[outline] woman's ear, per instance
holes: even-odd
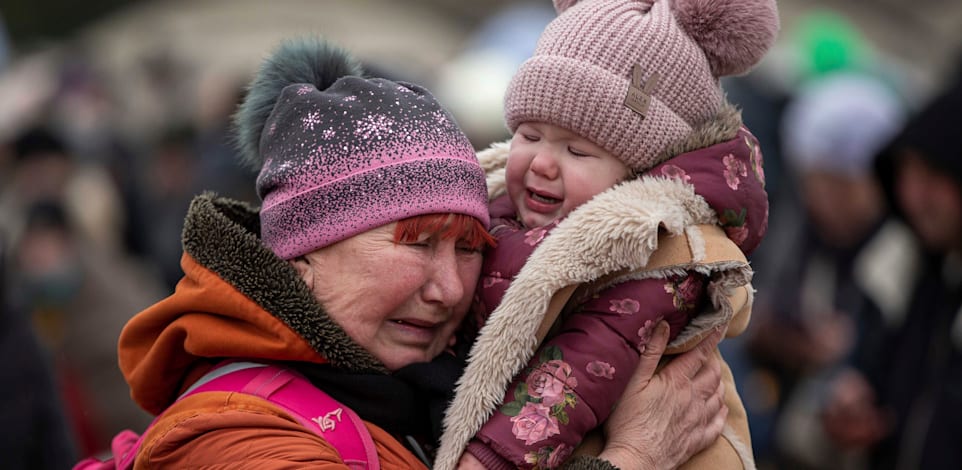
[[[309,289],[313,291],[314,287],[314,283],[313,266],[305,256],[299,256],[293,259],[287,261],[294,268],[298,275],[305,283]]]

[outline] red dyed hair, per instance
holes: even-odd
[[[425,233],[439,236],[443,239],[455,238],[466,243],[471,249],[482,249],[486,247],[492,247],[496,245],[495,240],[478,220],[472,216],[461,214],[440,213],[419,215],[400,220],[396,225],[394,238],[395,242],[403,242],[408,243],[417,241]]]

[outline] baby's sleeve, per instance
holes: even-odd
[[[612,286],[584,301],[575,312],[564,319],[559,332],[541,345],[521,374],[513,379],[506,392],[502,405],[483,426],[467,449],[489,468],[552,468],[560,466],[588,433],[606,420],[616,402],[622,394],[658,322],[663,319],[669,322],[672,338],[677,335],[705,300],[705,278],[696,272],[666,278],[633,280]]]

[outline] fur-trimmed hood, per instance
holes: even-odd
[[[669,346],[669,353],[688,349],[717,326],[727,326],[729,337],[742,332],[748,323],[752,292],[750,284],[752,272],[743,252],[721,229],[725,218],[683,178],[673,178],[655,173],[630,180],[602,193],[570,213],[533,252],[480,332],[445,419],[445,429],[435,466],[438,470],[452,468],[468,442],[499,404],[510,381],[525,365],[537,347],[542,318],[557,294],[564,289],[605,278],[608,284],[589,284],[595,290],[628,278],[661,278],[691,270],[706,274],[709,278],[709,296],[714,308],[698,316]],[[718,118],[673,147],[674,155],[680,156],[743,139],[747,133],[733,108],[727,108]],[[479,153],[479,160],[488,173],[489,198],[505,193],[504,172],[509,146],[504,142]],[[762,189],[764,220],[756,220],[759,240],[767,223],[767,200]],[[749,250],[757,246],[757,240],[752,242]]]
[[[194,381],[221,358],[230,357],[269,360],[326,363],[355,372],[385,372],[384,367],[372,355],[352,341],[342,329],[330,319],[292,267],[260,243],[258,211],[250,205],[209,194],[196,196],[189,209],[183,233],[184,254],[181,263],[185,274],[173,294],[136,315],[123,330],[119,344],[120,366],[131,388],[133,397],[144,409],[156,414],[168,406],[186,386]]]

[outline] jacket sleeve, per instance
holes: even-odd
[[[171,407],[149,430],[135,462],[135,469],[164,468],[295,469],[310,468],[315,469],[348,470],[336,449],[321,437],[300,425],[282,411],[260,398],[227,392],[210,392],[188,397]],[[410,452],[379,427],[366,423],[374,441],[382,469],[409,469],[426,468]]]
[[[699,274],[689,273],[663,279],[632,280],[612,286],[584,301],[574,313],[564,319],[559,332],[541,345],[523,372],[509,385],[501,408],[494,413],[469,446],[469,451],[484,462],[491,464],[492,453],[511,463],[512,468],[546,468],[558,466],[589,432],[605,420],[622,393],[658,321],[665,319],[670,324],[672,337],[676,336],[704,300],[705,279]]]

